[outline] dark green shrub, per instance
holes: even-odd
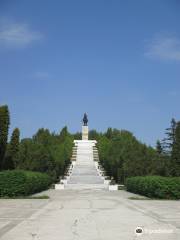
[[[147,176],[143,177],[139,176],[141,177],[132,177],[127,179],[126,181],[126,185],[127,191],[129,191],[135,193],[144,195],[151,198],[168,199],[180,199],[180,177],[171,177],[151,176]]]
[[[4,171],[0,172],[0,197],[7,197],[26,196],[35,193],[39,192],[48,188],[51,183],[51,179],[48,175],[43,173],[26,171],[20,170],[12,170],[10,171]]]

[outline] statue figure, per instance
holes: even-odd
[[[86,126],[87,126],[88,120],[87,114],[85,112],[83,119],[83,125]]]

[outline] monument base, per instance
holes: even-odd
[[[82,140],[88,140],[88,126],[82,126]]]

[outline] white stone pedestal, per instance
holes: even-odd
[[[88,126],[82,126],[82,140],[88,140]]]

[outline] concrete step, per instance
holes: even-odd
[[[85,168],[83,169],[73,169],[72,174],[72,176],[79,176],[77,175],[82,176],[82,175],[89,176],[90,175],[99,176],[96,169],[89,169]]]
[[[107,189],[107,185],[105,183],[104,185],[104,180],[100,177],[95,165],[95,161],[93,160],[97,159],[98,161],[98,152],[97,148],[94,147],[96,143],[96,141],[76,141],[75,139],[76,149],[76,163],[73,168],[70,177],[67,181],[67,183],[64,188],[73,189]],[[74,158],[74,152],[73,150],[73,154],[72,158]]]
[[[108,190],[108,185],[100,184],[67,184],[66,186],[65,184],[65,189],[81,190],[87,190],[85,189],[90,190]]]
[[[99,176],[89,175],[72,175],[68,181],[67,183],[69,184],[73,184],[71,183],[76,184],[102,184],[104,183],[103,179]]]

